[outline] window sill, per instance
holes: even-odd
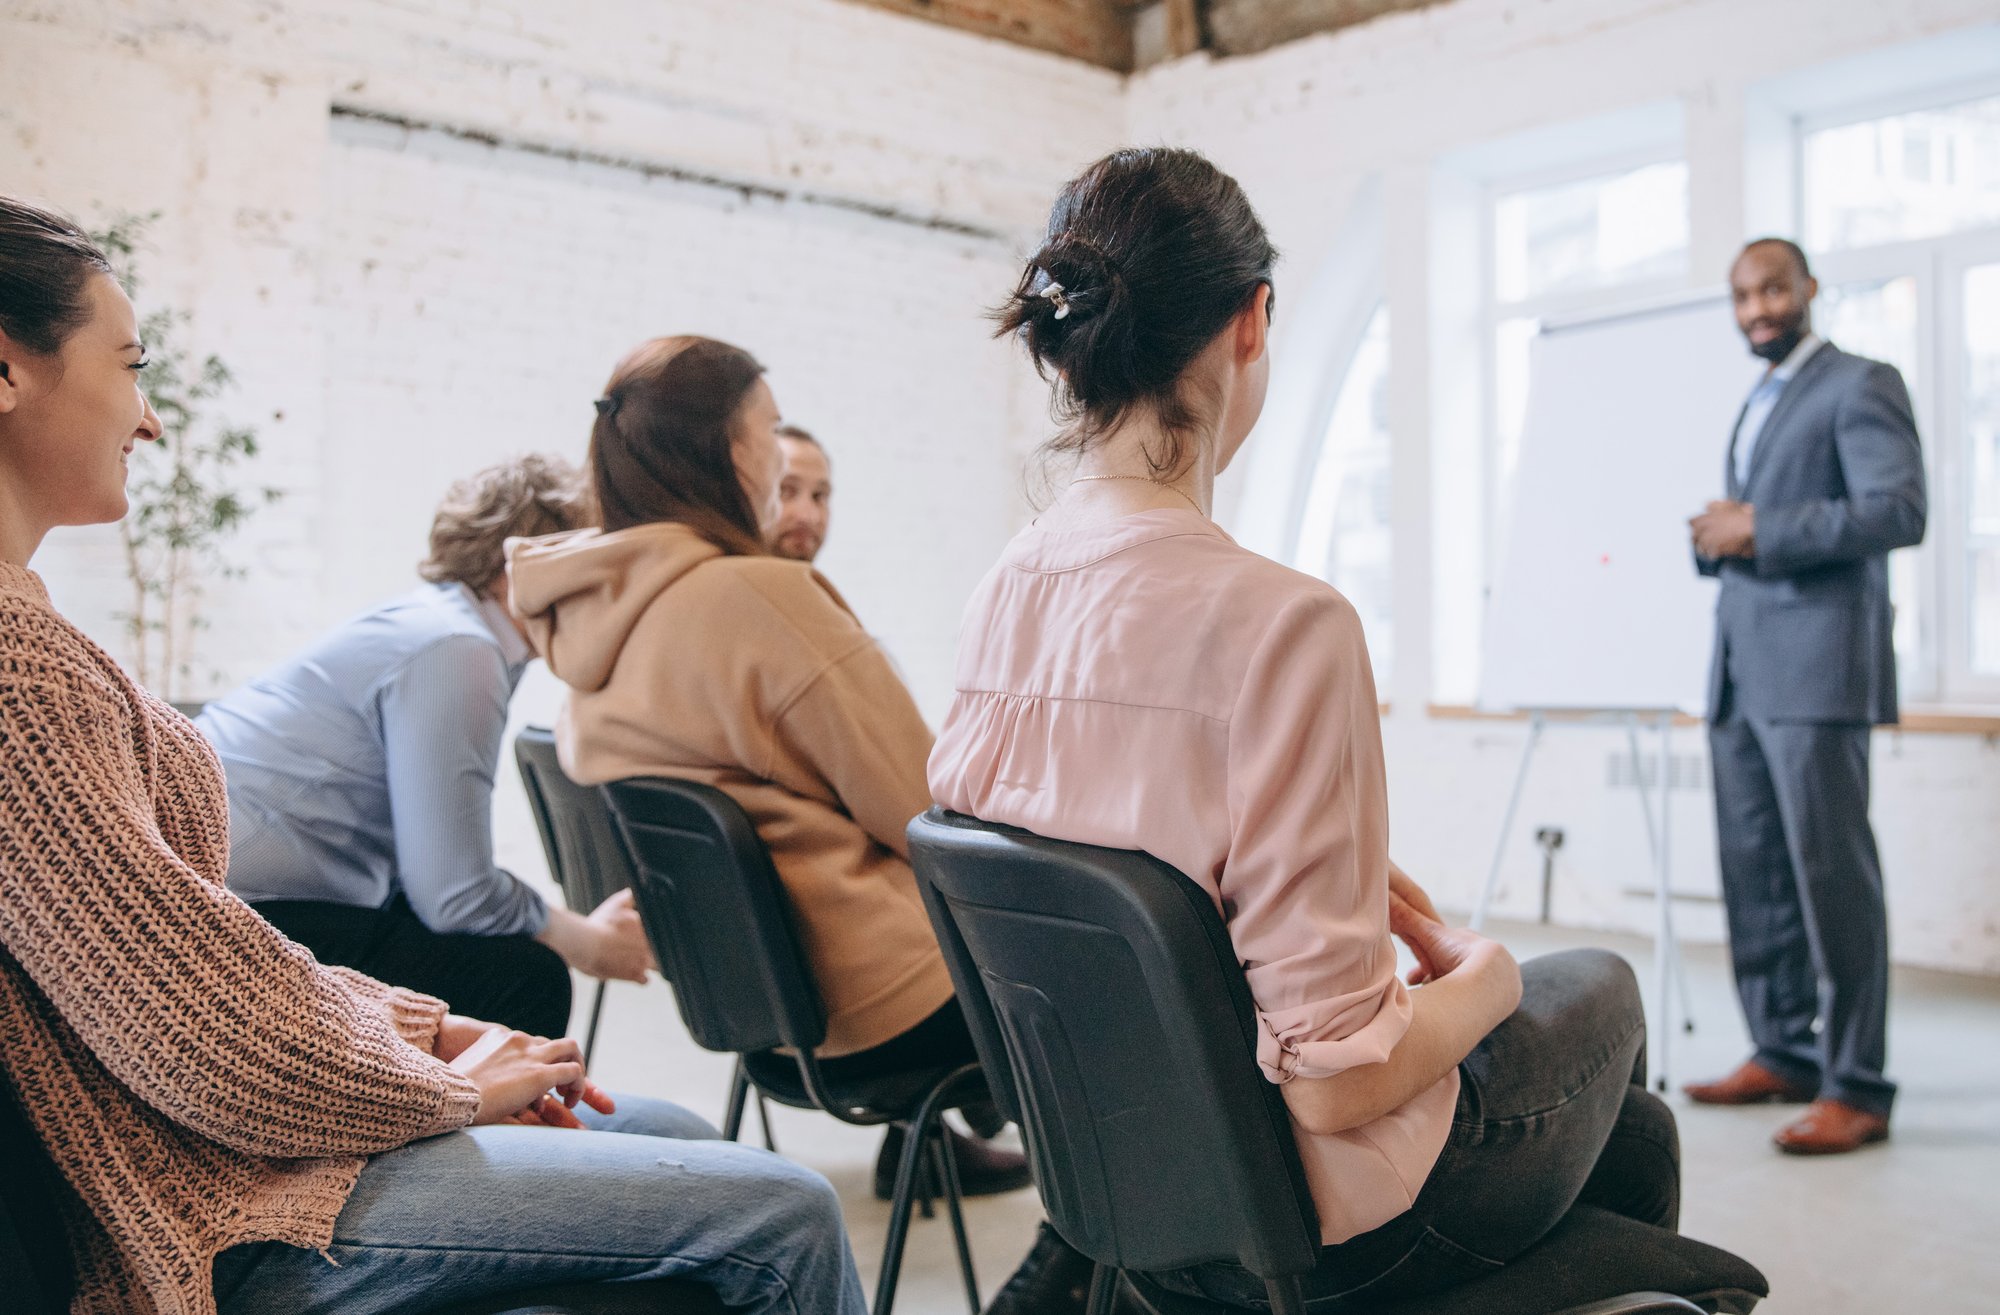
[[[1882,729],[1897,733],[2000,736],[2000,714],[1936,706],[1906,708],[1899,723]],[[1431,703],[1426,705],[1426,715],[1438,720],[1527,721],[1526,712],[1492,712],[1469,705]],[[1546,714],[1550,721],[1582,721],[1592,719],[1593,714],[1553,711]],[[1680,727],[1700,726],[1704,719],[1678,714],[1673,723]]]

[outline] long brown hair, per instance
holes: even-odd
[[[596,404],[599,414],[593,426],[589,458],[594,495],[605,531],[667,521],[685,523],[728,554],[755,555],[765,552],[757,518],[738,476],[733,449],[733,421],[764,368],[744,350],[709,338],[684,335],[652,339],[635,348],[619,363]]]

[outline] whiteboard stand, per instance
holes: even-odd
[[[1656,1017],[1648,1030],[1653,1057],[1650,1066],[1658,1091],[1667,1090],[1674,997],[1678,988],[1679,1022],[1686,1032],[1694,1031],[1694,1019],[1672,911],[1670,832],[1671,736],[1673,710],[1612,710],[1590,714],[1592,720],[1615,719],[1624,723],[1633,777],[1647,830],[1648,848],[1654,870],[1657,919],[1654,937],[1656,968]],[[1550,721],[1547,709],[1529,710],[1529,727],[1496,841],[1493,857],[1470,922],[1471,930],[1482,931],[1497,884],[1505,852],[1537,747]],[[1656,824],[1651,791],[1646,782],[1639,733],[1642,717],[1654,717],[1659,735],[1659,816]]]

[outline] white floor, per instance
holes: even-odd
[[[1903,1085],[1890,1143],[1846,1157],[1805,1161],[1779,1155],[1768,1142],[1785,1109],[1702,1109],[1673,1094],[1684,1150],[1684,1232],[1737,1251],[1768,1274],[1774,1295],[1761,1309],[1777,1315],[1989,1315],[2000,1310],[2000,981],[1918,972],[1898,972],[1892,1001],[1891,1072]],[[696,1049],[681,1025],[667,987],[612,986],[600,1041],[596,1076],[608,1087],[671,1098],[720,1122],[732,1060]],[[871,1174],[879,1133],[806,1112],[777,1109],[775,1121],[779,1149],[825,1173],[841,1193],[864,1280],[872,1289],[888,1208],[872,1198]],[[1747,1052],[1722,951],[1698,946],[1688,953],[1697,1031],[1673,1038],[1673,1080],[1720,1074]],[[1026,1250],[1041,1212],[1032,1190],[967,1203],[982,1292],[989,1299]],[[913,1227],[896,1308],[905,1315],[954,1315],[967,1309],[942,1215]],[[1604,944],[1628,956],[1650,985],[1650,946],[1641,941],[1503,924],[1496,931],[1521,957],[1578,944]]]

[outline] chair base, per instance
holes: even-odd
[[[725,1140],[740,1141],[741,1127],[748,1100],[754,1091],[765,1149],[777,1152],[768,1100],[763,1090],[754,1086],[748,1073],[743,1057],[739,1056],[733,1073],[722,1132]]]
[[[1494,1315],[1498,1312],[1522,1312],[1537,1315],[1652,1315],[1665,1312],[1747,1315],[1768,1292],[1768,1283],[1754,1266],[1719,1248],[1594,1207],[1578,1206],[1539,1243],[1495,1273],[1433,1295],[1384,1303],[1368,1315]],[[1142,1275],[1126,1275],[1127,1286],[1154,1315],[1228,1315],[1237,1308],[1167,1292]]]
[[[943,1113],[984,1079],[976,1063],[956,1069],[938,1081],[908,1120],[896,1120],[906,1131],[892,1199],[890,1222],[872,1315],[891,1315],[904,1246],[915,1201],[921,1164],[927,1153],[934,1181],[942,1185],[971,1315],[981,1315],[981,1301],[962,1210],[962,1196],[955,1155],[943,1121]]]
[[[1673,1294],[1654,1292],[1636,1292],[1566,1309],[1549,1315],[1747,1315],[1758,1299],[1750,1293],[1706,1294],[1704,1302]],[[1132,1276],[1124,1276],[1118,1294],[1131,1304],[1125,1308],[1151,1315],[1242,1315],[1239,1308],[1167,1292]],[[1093,1306],[1091,1315],[1109,1315],[1113,1307],[1108,1305],[1101,1310]],[[1540,1309],[1522,1310],[1518,1315],[1541,1315]],[[1488,1309],[1488,1315],[1498,1315],[1503,1308],[1496,1307]]]
[[[723,1132],[734,1141],[738,1137],[750,1094],[758,1098],[768,1144],[770,1124],[765,1097],[791,1107],[822,1110],[850,1124],[900,1126],[906,1133],[891,1198],[890,1220],[872,1315],[891,1315],[912,1213],[919,1209],[928,1218],[932,1213],[931,1186],[938,1186],[950,1220],[970,1315],[980,1315],[982,1306],[962,1208],[962,1192],[954,1153],[943,1117],[946,1111],[984,1091],[982,1070],[975,1063],[948,1070],[894,1074],[871,1084],[867,1092],[825,1091],[816,1074],[793,1058],[771,1052],[740,1057],[732,1085]],[[899,1117],[892,1110],[909,1111]]]

